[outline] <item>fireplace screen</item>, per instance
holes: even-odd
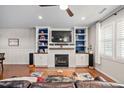
[[[69,64],[68,60],[69,62],[68,54],[56,54],[55,57],[55,67],[68,67],[68,62]]]

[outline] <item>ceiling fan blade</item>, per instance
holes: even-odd
[[[68,8],[66,10],[68,14],[70,17],[74,16],[73,12]]]
[[[56,6],[58,5],[38,5],[41,7],[47,7]]]

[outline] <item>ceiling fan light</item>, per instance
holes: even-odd
[[[43,17],[42,16],[38,16],[38,18],[40,21]]]
[[[82,17],[81,20],[85,20],[86,18],[87,17]]]
[[[62,10],[66,10],[68,7],[68,5],[60,5],[60,9]]]

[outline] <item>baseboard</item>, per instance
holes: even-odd
[[[49,66],[46,65],[41,65],[43,66],[39,65],[35,65],[36,68],[45,67],[45,68]]]
[[[116,82],[120,82],[118,80],[111,76],[101,70],[97,68],[94,68],[97,70],[102,73]]]
[[[30,65],[28,64],[16,64],[4,63],[4,65]]]
[[[79,65],[74,66],[77,67],[88,67],[88,65],[81,65],[83,66]]]

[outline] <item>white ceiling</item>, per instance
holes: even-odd
[[[37,26],[47,26],[63,28],[78,26],[82,26],[89,25],[98,20],[106,15],[114,9],[118,7],[117,5],[94,5],[72,5],[68,7],[73,11],[74,15],[73,17],[69,17],[67,13],[65,11],[61,10],[60,10],[59,6],[45,7],[41,7],[34,5],[25,5],[27,6],[21,5],[1,5],[0,8],[0,28],[29,28]],[[107,9],[104,13],[100,14],[99,13],[100,11],[104,9],[104,8],[108,8]],[[40,15],[44,18],[41,20],[39,20],[38,17]],[[83,16],[86,17],[86,20],[81,20],[82,15]]]

